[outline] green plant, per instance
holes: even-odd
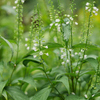
[[[2,100],[6,99],[7,100],[59,100],[96,100],[96,98],[100,96],[100,84],[99,86],[100,81],[99,79],[100,73],[99,69],[100,57],[93,53],[95,50],[99,51],[100,47],[96,45],[90,44],[89,38],[92,25],[92,16],[97,15],[98,9],[99,8],[95,7],[95,1],[91,0],[91,3],[87,2],[85,8],[88,17],[87,21],[86,26],[83,27],[84,29],[82,37],[81,43],[75,44],[74,37],[75,33],[74,32],[76,26],[74,26],[79,24],[75,21],[77,16],[78,15],[74,15],[75,7],[75,5],[74,0],[70,0],[71,2],[70,6],[71,14],[72,15],[68,15],[64,14],[64,11],[60,4],[60,1],[58,0],[58,7],[55,11],[54,7],[53,2],[49,0],[50,10],[47,15],[50,15],[49,20],[50,24],[46,27],[42,20],[42,15],[39,9],[38,5],[34,8],[33,13],[31,18],[31,22],[30,31],[28,36],[23,34],[22,17],[23,0],[17,0],[14,2],[18,5],[16,6],[17,14],[17,22],[15,32],[16,34],[14,38],[16,38],[14,42],[10,43],[9,40],[8,40],[1,36],[0,37],[1,40],[0,47],[7,44],[10,47],[11,51],[11,58],[9,54],[9,59],[5,59],[0,60],[0,69],[2,69],[0,72],[1,76],[0,81],[0,99]],[[3,67],[5,66],[11,70],[11,71],[5,73],[10,73],[6,79],[5,75],[4,77],[6,68]],[[47,35],[51,37],[46,40]],[[88,52],[92,49],[93,50],[92,52]],[[25,37],[25,41],[23,38],[21,37]],[[13,44],[15,48],[13,48]]]

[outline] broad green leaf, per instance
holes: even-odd
[[[42,64],[39,59],[35,58],[32,57],[34,56],[30,56],[25,58],[24,58],[23,62],[24,66],[28,67],[27,66],[27,65],[29,62],[33,62],[38,64]]]
[[[6,98],[4,99],[8,100],[7,93],[5,90],[2,92],[2,95]]]
[[[60,74],[57,74],[56,78],[60,77],[61,76],[67,75],[68,76],[76,76],[76,74],[74,73],[64,73],[64,72]]]
[[[94,94],[95,95],[88,100],[93,100],[95,99],[93,98],[100,97],[100,92],[98,92]]]
[[[90,63],[90,64],[95,70],[96,72],[98,64],[98,63],[97,59],[96,59],[92,57],[87,57],[85,60]]]
[[[93,71],[85,71],[82,73],[81,71],[80,76],[81,76],[85,74],[93,75],[97,72]]]
[[[70,95],[68,96],[67,96],[65,100],[87,100],[85,98],[80,96],[74,95]]]
[[[6,89],[6,90],[11,97],[15,100],[29,100],[28,96],[26,96],[22,90],[21,91],[20,87],[16,86],[8,86]]]
[[[38,92],[33,96],[29,99],[31,100],[47,100],[48,97],[51,91],[51,88],[47,87],[43,89]]]
[[[13,48],[11,44],[8,40],[1,36],[0,37],[0,38],[6,42],[9,46],[11,50],[12,53],[10,61],[12,60],[14,52]]]
[[[16,15],[16,13],[12,6],[6,5],[1,6],[2,9],[9,13],[13,13],[11,14]]]
[[[71,33],[71,30],[70,21],[67,17],[66,19],[65,17],[64,22],[62,25],[62,28],[64,40],[68,41],[70,37]],[[67,23],[69,24],[66,24]]]
[[[48,49],[54,49],[58,48],[63,47],[63,45],[58,43],[46,43],[48,44],[44,44],[48,46]]]
[[[3,90],[7,83],[7,81],[0,81],[0,95],[1,95]]]
[[[62,82],[65,86],[68,91],[68,93],[70,93],[70,89],[69,84],[68,77],[64,76],[58,80],[55,81],[60,82]]]
[[[87,48],[93,50],[100,50],[100,46],[91,44],[87,44]],[[75,48],[85,48],[86,46],[86,44],[84,43],[78,43],[80,44],[76,44],[72,46],[73,50]]]
[[[34,81],[33,77],[29,76],[26,76],[26,77],[18,81],[22,81],[28,83],[32,86],[37,90],[35,81]]]

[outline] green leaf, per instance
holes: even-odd
[[[90,63],[90,64],[95,70],[96,71],[97,70],[98,62],[96,58],[94,57],[87,57],[85,60]]]
[[[6,98],[4,99],[8,100],[7,93],[5,90],[2,92],[2,95]]]
[[[51,91],[51,88],[47,87],[41,90],[33,96],[29,99],[31,100],[47,100],[48,97]]]
[[[70,95],[68,96],[67,96],[65,100],[87,100],[85,98],[80,96],[74,95]]]
[[[12,6],[6,5],[1,6],[2,9],[9,13],[13,13],[11,14],[16,15],[16,13]]]
[[[14,52],[13,48],[11,44],[8,40],[1,36],[0,37],[0,38],[6,42],[9,46],[11,50],[12,53],[10,61],[12,60]]]
[[[20,91],[20,87],[16,86],[8,86],[6,89],[6,90],[11,97],[15,100],[29,100],[28,95],[27,97],[21,89]]]
[[[54,49],[59,48],[64,46],[58,43],[48,43],[44,45],[48,46],[48,49]]]
[[[85,74],[93,75],[97,72],[93,71],[84,71],[86,72],[81,73],[83,72],[80,73],[80,77]]]
[[[62,24],[62,28],[64,40],[68,41],[70,37],[71,33],[71,31],[70,20],[67,18],[65,18],[64,21],[65,23]],[[69,22],[67,25],[66,22]]]
[[[94,94],[95,95],[88,100],[93,100],[95,99],[93,98],[100,97],[100,92],[98,92]]]
[[[93,50],[100,50],[100,46],[91,44],[87,44],[87,48]],[[86,46],[86,44],[84,43],[78,43],[80,44],[76,44],[72,46],[73,50],[75,48],[85,48]]]
[[[3,90],[7,83],[7,81],[0,81],[0,95],[1,95]]]
[[[37,90],[35,81],[34,81],[33,77],[29,76],[26,76],[26,77],[18,81],[22,81],[28,83],[32,86]]]
[[[32,57],[34,56],[30,56],[25,58],[24,58],[23,62],[24,66],[28,67],[27,66],[27,65],[29,62],[33,62],[38,64],[42,64],[39,59],[35,58]]]
[[[68,93],[70,93],[70,89],[69,84],[68,77],[64,76],[58,80],[55,81],[60,82],[62,82],[65,86],[68,91]]]

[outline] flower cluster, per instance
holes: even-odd
[[[93,14],[97,15],[99,13],[97,13],[99,9],[93,5],[93,7],[91,3],[87,2],[86,5],[85,9],[90,12],[92,9]]]
[[[67,17],[72,21],[75,19],[73,17],[69,15],[65,15],[65,17]],[[78,25],[78,22],[74,22],[75,25]],[[66,24],[69,24],[71,22],[66,22]],[[75,16],[77,16],[76,14]]]
[[[84,49],[80,49],[82,50],[79,52],[75,52],[71,49],[67,50],[64,48],[60,48],[61,52],[61,57],[62,61],[61,64],[64,65],[65,63],[69,64],[70,62],[70,55],[71,57],[71,58],[75,58],[76,60],[83,59],[87,59],[87,55],[84,55]],[[66,61],[66,59],[67,59],[67,60]]]
[[[56,19],[53,23],[50,24],[50,30],[53,25],[57,26],[57,29],[60,33],[60,19]]]
[[[18,2],[18,0],[15,0],[15,4],[19,3]],[[23,0],[19,0],[23,3],[26,1]]]
[[[65,48],[60,48],[61,52],[61,57],[62,61],[61,64],[64,65],[65,63],[69,63],[69,58],[68,60],[66,53],[67,55],[66,50]]]
[[[33,46],[31,49],[29,44],[30,43],[28,38],[25,38],[26,43],[25,46],[27,50],[32,50],[30,49],[34,50],[35,51],[39,51],[39,43],[35,40],[34,39],[32,44]],[[44,53],[41,51],[40,50],[39,55],[42,55],[44,54],[48,56],[50,55],[48,53]],[[42,45],[40,46],[46,49],[48,49],[48,46],[42,46]],[[35,55],[32,57],[36,58],[38,55]]]

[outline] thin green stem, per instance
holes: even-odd
[[[86,45],[85,45],[85,49],[83,54],[82,61],[84,60],[84,56],[86,52],[87,44],[88,43],[89,31],[90,31],[90,20],[91,18],[90,18],[92,13],[92,8],[89,15],[89,19],[88,19],[88,29],[87,29]],[[77,86],[77,81],[78,81],[81,69],[82,69],[83,62],[81,62],[80,69],[79,69],[79,72],[77,78],[76,78],[76,86]],[[93,7],[92,7],[93,8]]]
[[[44,72],[49,82],[50,82],[50,84],[51,84],[55,90],[57,91],[62,100],[64,100],[64,98],[61,93],[58,90],[53,84],[47,74],[45,69],[45,71],[44,64],[42,64],[43,65]],[[42,58],[42,57],[41,57]],[[43,59],[42,60],[43,60]]]
[[[99,61],[98,61],[98,67],[97,67],[97,71],[96,72],[95,88],[97,83],[98,72],[99,73]],[[98,59],[97,59],[98,60]]]
[[[14,72],[16,68],[16,64],[14,64],[12,72],[9,79],[8,86],[11,82],[11,80]]]
[[[20,5],[19,4],[18,11],[18,27],[17,25],[18,30],[18,35],[17,46],[17,50],[16,63],[17,63],[18,56],[19,52],[19,39],[20,35],[19,34],[20,34],[19,30],[20,22],[20,18],[19,20],[20,16],[20,7],[19,9]]]

